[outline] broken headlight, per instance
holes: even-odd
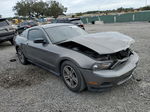
[[[113,62],[114,61],[103,61],[105,62],[96,63],[92,66],[93,70],[106,70],[110,68],[112,66]]]

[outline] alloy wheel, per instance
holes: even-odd
[[[19,48],[18,50],[17,54],[18,52],[18,57],[21,63],[24,63],[25,59],[24,61],[24,56],[21,50]]]
[[[65,81],[70,88],[74,88],[77,87],[78,83],[78,79],[75,71],[72,67],[67,65],[68,66],[65,66],[63,70],[63,74]]]

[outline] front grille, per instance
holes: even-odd
[[[118,66],[123,64],[128,61],[129,58],[132,53],[130,49],[128,47],[128,49],[120,51],[111,55],[111,59],[114,60],[114,64],[111,66],[111,70],[112,69]]]
[[[133,70],[129,72],[122,76],[118,78],[118,83],[119,85],[125,82],[131,78],[132,76]]]
[[[130,49],[128,47],[128,49],[120,51],[111,55],[111,56],[113,59],[114,60],[118,60],[119,59],[120,60],[126,58],[128,58],[132,53]]]
[[[110,68],[110,69],[114,69],[113,68],[122,64],[123,64],[128,61],[129,57],[133,54],[131,50],[132,49],[126,48],[128,49],[124,50],[111,54],[99,55],[92,54],[95,55],[96,60],[99,61],[113,61],[113,63],[111,67]]]

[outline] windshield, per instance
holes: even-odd
[[[47,28],[45,29],[52,41],[52,43],[58,43],[69,39],[75,37],[82,35],[86,35],[87,33],[83,30],[80,28],[76,26],[72,25],[68,26],[70,25],[66,25],[66,26],[53,27]]]

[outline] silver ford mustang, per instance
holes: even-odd
[[[91,34],[86,33],[85,31],[78,27],[71,24],[47,24],[49,25],[38,26],[25,30],[22,34],[18,35],[15,39],[15,45],[18,57],[21,63],[25,65],[29,62],[32,63],[49,71],[56,75],[61,76],[63,80],[66,85],[70,90],[75,92],[79,92],[87,88],[90,90],[96,91],[105,89],[109,88],[113,86],[122,84],[131,78],[132,74],[136,67],[139,59],[138,55],[134,51],[129,48],[134,42],[134,40],[128,36],[122,34],[117,32],[106,32]]]

